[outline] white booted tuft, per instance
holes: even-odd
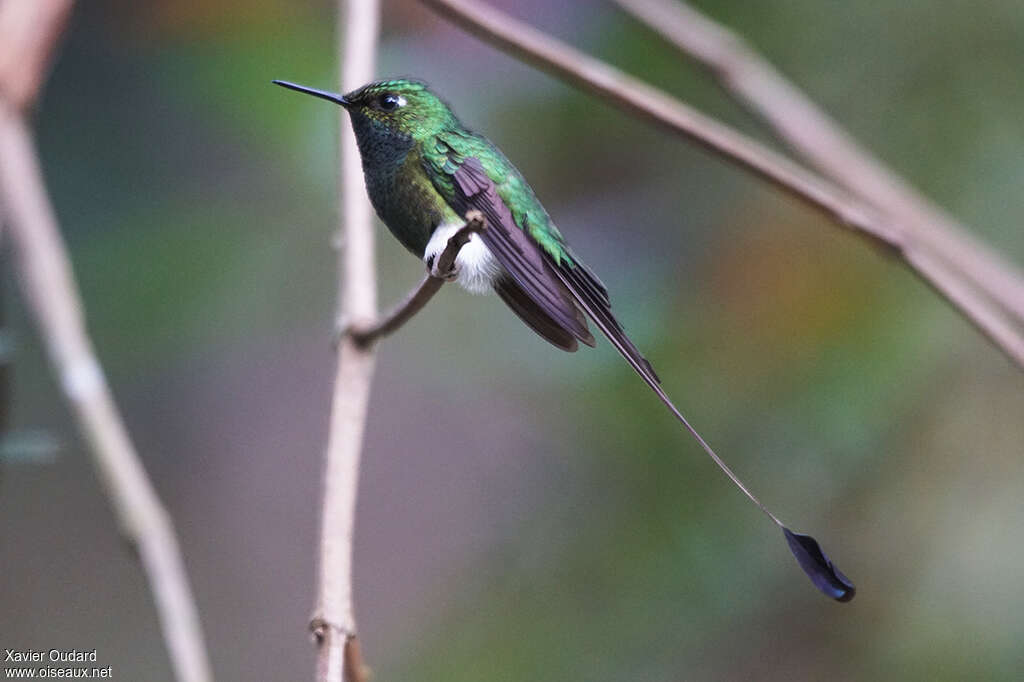
[[[455,266],[457,270],[456,282],[468,291],[475,294],[486,294],[492,291],[495,280],[503,273],[503,269],[483,242],[479,235],[473,234],[457,255]],[[431,265],[445,248],[450,238],[463,226],[462,222],[440,225],[434,232],[424,252],[424,261]]]

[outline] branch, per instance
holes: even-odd
[[[916,254],[917,246],[904,240],[909,231],[870,205],[743,134],[706,116],[655,88],[573,48],[499,11],[471,0],[422,0],[427,5],[481,38],[585,91],[597,94],[628,112],[686,138],[753,172],[831,219],[838,224],[889,248],[916,274],[937,291],[942,292],[949,288],[940,285],[958,277],[945,264]],[[945,299],[980,330],[1019,367],[1024,368],[1024,335],[984,298],[968,292],[968,296]]]
[[[0,93],[0,97],[17,111],[23,111],[35,101],[44,81],[57,42],[64,28],[72,6],[72,0],[35,0],[28,2],[21,0],[0,0]]]
[[[487,229],[485,219],[481,212],[474,210],[467,213],[465,224],[449,238],[445,248],[419,285],[400,303],[382,319],[369,326],[353,326],[343,331],[351,336],[358,345],[364,347],[384,336],[390,335],[399,329],[424,307],[449,279],[448,273],[452,273],[457,255],[473,234]]]
[[[352,555],[359,463],[375,359],[371,347],[361,347],[348,335],[341,339],[331,410],[330,427],[326,449],[317,601],[310,626],[317,644],[317,682],[363,682],[368,679],[358,646],[352,592]],[[376,312],[376,276],[371,208],[363,188],[361,164],[351,127],[342,119],[340,192],[344,248],[339,255],[340,316],[349,319],[372,319]],[[379,0],[339,0],[338,30],[341,41],[341,83],[343,93],[373,79],[379,20]]]
[[[38,93],[49,58],[71,4],[66,0],[8,1],[0,4],[0,202],[13,247],[19,278],[28,309],[34,316],[62,390],[89,447],[101,481],[109,497],[123,535],[137,549],[153,595],[172,666],[178,681],[205,682],[212,678],[196,608],[170,518],[161,503],[130,440],[84,325],[82,302],[46,189],[31,134],[22,114]]]
[[[1024,278],[1016,268],[971,235],[966,228],[921,195],[903,179],[861,147],[833,120],[740,37],[688,4],[674,0],[614,0],[624,9],[706,68],[754,114],[764,119],[782,139],[824,173],[863,199],[884,210],[910,231],[910,236],[922,242],[1020,320],[1024,320]]]

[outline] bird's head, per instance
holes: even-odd
[[[404,79],[394,79],[373,82],[343,95],[314,89],[283,81],[273,81],[278,85],[334,102],[342,106],[351,114],[356,132],[358,137],[370,136],[377,138],[396,136],[418,140],[458,123],[449,107],[420,81]]]

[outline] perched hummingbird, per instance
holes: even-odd
[[[682,415],[660,386],[660,379],[612,313],[607,289],[573,252],[521,174],[493,143],[463,126],[451,109],[421,81],[399,79],[374,82],[342,95],[275,80],[275,84],[340,104],[350,115],[361,156],[368,193],[375,210],[392,234],[430,269],[448,241],[465,223],[467,213],[476,209],[486,218],[486,229],[472,235],[455,260],[454,280],[473,293],[495,292],[528,326],[549,342],[565,351],[576,351],[579,343],[596,345],[587,323],[588,317],[743,493],[780,527],[801,567],[823,593],[839,601],[850,601],[856,592],[852,583],[835,567],[812,537],[791,532],[745,486]]]

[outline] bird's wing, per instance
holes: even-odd
[[[492,166],[508,169],[498,185],[475,156],[457,154],[449,147],[445,148],[444,162],[434,166],[450,179],[450,185],[438,189],[444,194],[446,189],[454,206],[463,216],[468,209],[479,209],[487,217],[488,227],[480,236],[530,300],[536,303],[561,326],[589,345],[593,345],[593,339],[579,313],[579,307],[584,310],[630,364],[654,388],[661,382],[652,367],[628,337],[612,313],[607,291],[594,274],[574,257],[528,186],[511,164],[489,145],[476,151],[497,155]],[[518,208],[518,215],[514,216],[509,203]],[[522,315],[533,328],[538,328]]]
[[[496,287],[498,294],[528,325],[555,345],[566,350],[575,350],[575,340],[594,346],[594,339],[583,316],[566,286],[556,274],[540,246],[520,228],[507,204],[503,201],[494,182],[487,174],[478,158],[458,155],[449,151],[441,163],[428,157],[425,162],[431,165],[428,170],[438,190],[461,216],[472,210],[479,210],[486,219],[486,229],[478,235],[509,275],[508,279],[499,280]]]
[[[494,283],[494,290],[506,305],[522,319],[528,326],[545,339],[557,347],[568,352],[575,352],[578,348],[578,340],[574,334],[565,329],[550,317],[515,281],[510,275],[503,275]]]

